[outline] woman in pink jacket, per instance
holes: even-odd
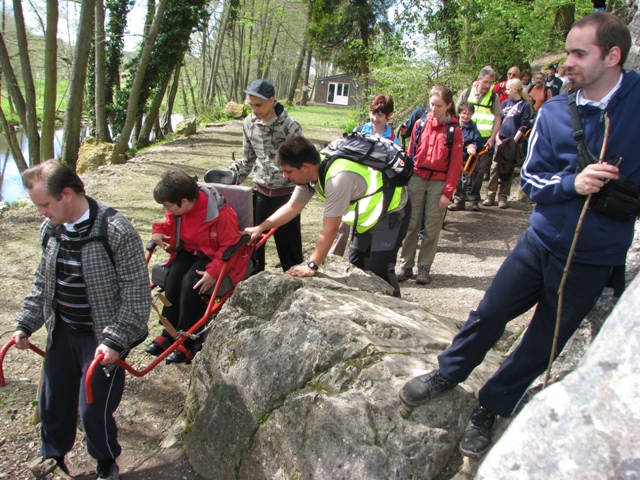
[[[152,224],[152,239],[159,246],[170,252],[169,267],[165,280],[165,295],[171,306],[164,306],[162,313],[177,330],[187,331],[203,316],[207,305],[202,296],[210,292],[218,280],[223,264],[222,255],[226,249],[237,243],[240,238],[238,216],[214,187],[199,186],[195,180],[182,171],[174,170],[166,173],[154,190],[154,199],[165,208],[165,221]],[[166,358],[167,363],[183,363],[189,361],[202,344],[188,339]],[[221,293],[228,291],[243,278],[246,263],[236,261],[222,281]],[[164,330],[145,350],[152,355],[159,355],[170,346],[174,339]]]
[[[463,137],[456,118],[452,91],[443,84],[435,84],[430,93],[430,109],[413,128],[409,150],[414,162],[414,174],[409,182],[408,187],[412,210],[408,231],[402,246],[401,260],[395,273],[399,281],[413,277],[418,238],[422,225],[423,212],[425,219],[425,231],[418,255],[418,269],[416,277],[416,284],[427,284],[430,280],[429,272],[435,256],[446,209],[456,188],[462,168]]]

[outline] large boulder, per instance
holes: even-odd
[[[245,114],[245,109],[244,105],[236,102],[231,101],[226,104],[224,111],[227,115],[237,119],[242,118]]]
[[[623,19],[624,18],[630,19],[629,28],[632,38],[631,48],[625,65],[625,69],[640,71],[640,15],[638,12],[638,7],[640,2],[636,1],[628,6],[621,7]]]
[[[637,406],[640,396],[640,375],[637,352],[640,347],[640,278],[636,278],[621,299],[577,368],[561,381],[552,385],[534,397],[514,420],[481,465],[476,478],[489,480],[592,478],[640,478],[640,411]]]
[[[114,144],[112,143],[98,142],[96,138],[91,136],[84,137],[84,139],[80,147],[76,168],[77,173],[80,174],[90,171],[95,171],[101,166],[108,165],[114,149]]]
[[[190,118],[192,119],[187,119],[178,123],[175,129],[175,134],[176,138],[181,138],[193,135],[197,132],[197,122],[195,118]]]
[[[416,409],[406,409],[398,399],[398,391],[409,378],[435,368],[438,354],[447,347],[460,326],[455,321],[431,314],[416,304],[392,297],[389,285],[374,276],[353,267],[340,257],[330,257],[316,277],[306,278],[263,272],[241,283],[220,312],[193,369],[185,413],[185,450],[194,469],[208,479],[364,478],[369,479],[406,478],[434,479],[453,453],[475,403],[474,393],[497,367],[502,357],[492,351],[464,385]]]

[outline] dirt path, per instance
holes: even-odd
[[[483,295],[495,272],[526,226],[530,207],[528,203],[513,203],[510,209],[485,208],[480,212],[456,212],[448,214],[432,272],[432,283],[419,288],[412,279],[402,284],[402,296],[438,314],[447,316],[462,322]],[[145,241],[150,237],[151,224],[162,217],[162,209],[152,200],[152,191],[162,172],[170,168],[180,168],[201,178],[208,168],[226,168],[232,152],[241,153],[241,122],[232,122],[209,127],[188,138],[152,148],[132,159],[126,165],[110,166],[83,176],[88,194],[112,206],[128,216]],[[200,478],[190,467],[179,444],[162,449],[162,443],[182,408],[188,386],[190,366],[161,366],[143,378],[128,376],[123,402],[117,412],[123,454],[118,460],[123,478],[128,480],[159,479],[195,480]],[[5,358],[4,371],[8,385],[0,390],[0,479],[32,478],[24,466],[39,455],[39,427],[30,424],[41,362],[37,355],[11,348]],[[4,213],[0,221],[0,275],[3,287],[3,299],[0,303],[0,343],[4,345],[14,330],[16,313],[28,291],[39,256],[38,229],[41,221],[32,204]],[[83,432],[79,430],[75,447],[66,459],[73,476],[81,480],[94,478],[95,464],[87,454]],[[312,251],[322,213],[320,201],[313,201],[303,215],[303,234],[307,253]],[[316,128],[310,137],[318,145],[331,140],[342,132],[334,128]],[[141,365],[149,361],[149,357],[137,350],[130,357],[130,362]],[[43,331],[34,334],[33,343],[42,346],[44,341]],[[505,339],[521,328],[525,317],[511,328]],[[150,325],[156,329],[153,316]],[[271,256],[268,264],[275,265]]]

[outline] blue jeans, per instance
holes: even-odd
[[[518,346],[480,390],[479,397],[480,404],[504,417],[511,415],[531,383],[547,369],[554,334],[558,302],[558,289],[566,262],[547,251],[529,230],[523,233],[514,249],[502,265],[477,309],[471,311],[467,321],[453,340],[451,347],[438,356],[441,373],[445,378],[458,383],[464,381],[501,337],[508,322],[527,311],[537,304],[533,317]],[[612,267],[572,263],[564,288],[563,310],[556,357],[593,306],[604,288],[611,273]]]

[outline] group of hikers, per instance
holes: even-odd
[[[479,401],[459,444],[463,455],[480,456],[488,448],[496,416],[511,416],[532,381],[545,369],[551,353],[560,283],[567,260],[573,257],[566,283],[556,356],[625,261],[639,210],[621,211],[628,207],[589,208],[581,223],[582,234],[573,249],[571,244],[586,200],[608,195],[621,182],[639,189],[640,171],[633,132],[639,128],[635,116],[640,107],[640,75],[622,68],[632,43],[629,30],[616,15],[595,12],[575,22],[567,37],[565,65],[572,92],[552,97],[538,110],[521,173],[520,186],[534,204],[529,226],[498,271],[490,287],[450,345],[438,358],[438,369],[409,380],[399,391],[402,403],[414,408],[465,381],[501,336],[508,322],[535,306],[535,312],[519,344],[478,393]],[[275,242],[282,269],[291,276],[314,276],[342,237],[349,240],[348,261],[377,275],[393,286],[394,295],[400,296],[400,281],[415,275],[417,283],[428,283],[445,209],[468,201],[473,209],[480,200],[473,176],[483,174],[477,167],[466,183],[460,182],[463,155],[477,154],[484,147],[519,141],[527,114],[520,80],[506,81],[507,103],[486,104],[496,74],[484,67],[474,85],[460,95],[456,106],[450,88],[438,83],[429,91],[429,105],[398,131],[401,137],[410,138],[407,154],[413,159],[413,174],[408,184],[384,193],[382,172],[352,160],[338,158],[325,169],[322,155],[275,98],[275,87],[265,79],[254,80],[245,91],[252,113],[243,122],[243,157],[231,165],[240,184],[253,172],[255,226],[245,229],[254,243],[262,233],[276,227]],[[44,221],[41,229],[42,255],[32,287],[17,318],[18,326],[13,338],[18,349],[29,348],[29,336],[45,324],[48,334],[40,398],[42,460],[64,475],[69,473],[64,458],[75,442],[77,408],[86,431],[88,453],[96,460],[98,480],[120,479],[116,460],[121,451],[113,414],[122,398],[125,371],[114,363],[145,338],[150,307],[149,283],[141,239],[124,216],[86,195],[80,177],[52,159],[24,171],[23,182]],[[221,252],[240,238],[238,217],[214,188],[201,185],[182,171],[167,171],[154,190],[154,199],[165,208],[166,220],[153,225],[154,243],[172,252],[166,290],[170,304],[162,312],[176,329],[186,330],[205,310],[200,297],[219,281],[231,289],[245,274],[234,270],[219,280]],[[304,260],[299,215],[315,193],[325,200],[322,227],[312,254]],[[358,131],[400,142],[387,124],[394,107],[390,96],[377,95],[371,103],[371,120]],[[105,369],[94,373],[94,404],[84,400],[84,376],[88,366],[100,354]],[[166,358],[173,363],[189,362],[200,346],[192,340]],[[165,331],[145,348],[148,353],[159,356],[173,341]],[[491,183],[484,203],[506,200],[504,171],[502,185]],[[264,251],[257,251],[256,271],[264,270]],[[418,253],[418,236],[425,229]]]

